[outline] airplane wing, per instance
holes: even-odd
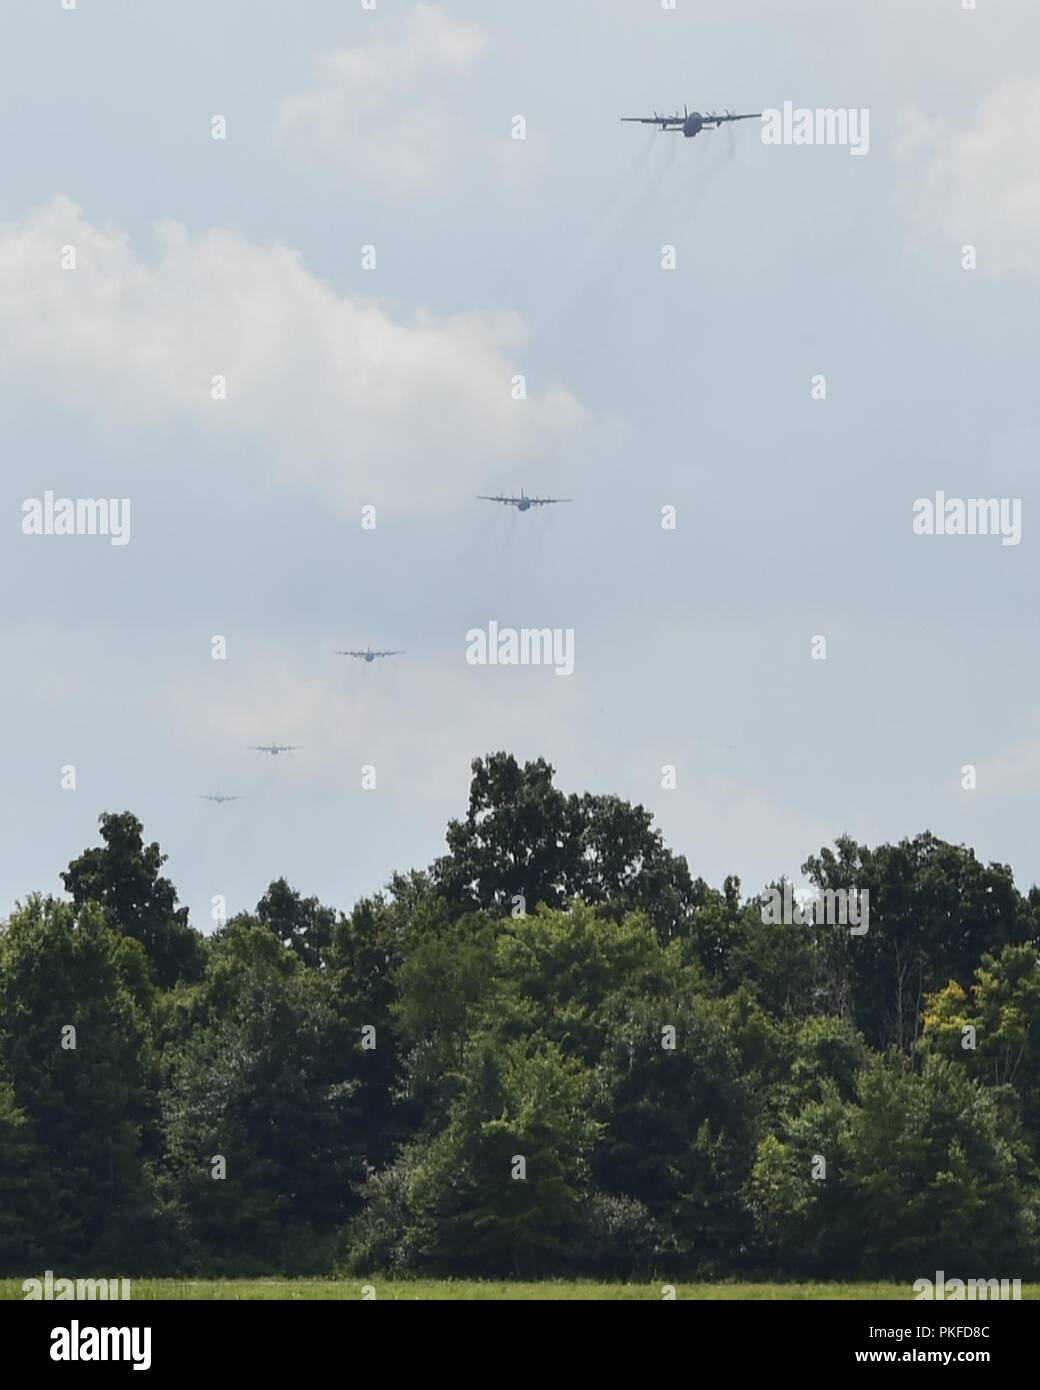
[[[269,752],[271,747],[263,745],[251,745],[247,747],[253,751],[262,751]]]
[[[477,500],[488,500],[500,503],[513,504],[519,501],[518,498],[499,496],[492,496],[478,495]]]
[[[628,117],[620,118],[622,122],[630,122],[657,125],[663,129],[671,127],[681,128],[684,123],[684,118],[680,116],[667,117],[655,115],[650,117]]]
[[[533,497],[529,499],[533,505],[541,505],[565,503],[570,503],[572,499],[565,498],[544,497],[546,498]]]
[[[363,657],[367,654],[365,651],[347,650],[338,650],[333,654],[345,655],[351,657]]]
[[[740,114],[727,112],[722,115],[714,115],[705,118],[705,124],[720,125],[727,122],[749,119],[760,117],[763,113],[744,113]]]
[[[386,651],[376,651],[371,654],[377,657],[391,657],[400,654],[404,654],[402,651],[392,650]]]

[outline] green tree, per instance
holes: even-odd
[[[588,1157],[599,1131],[589,1112],[591,1076],[576,1060],[565,1058],[554,1044],[531,1038],[502,1045],[497,1039],[479,1033],[470,1040],[463,1068],[465,1082],[450,1107],[440,1132],[405,1149],[389,1169],[370,1178],[364,1192],[367,1208],[352,1229],[353,1262],[358,1268],[395,1267],[472,1276],[494,1274],[535,1277],[566,1268],[582,1241],[582,1215],[588,1192]]]
[[[399,994],[390,1009],[402,1056],[402,1081],[424,1121],[439,1120],[463,1083],[462,1069],[467,1041],[482,1017],[485,1003],[495,985],[495,925],[481,914],[470,914],[425,932],[414,941],[397,970],[395,980]]]
[[[162,1190],[180,1216],[183,1242],[196,1266],[220,1273],[319,1272],[328,1268],[337,1228],[350,1214],[352,1184],[361,1177],[365,1145],[354,1102],[355,1085],[348,1076],[351,1050],[361,1042],[349,1037],[336,1010],[332,980],[302,967],[293,952],[274,943],[266,928],[236,923],[215,950],[215,977],[226,956],[238,962],[234,990],[218,1012],[206,1010],[207,1018],[175,1052],[163,1105],[167,1149]],[[223,1157],[226,1176],[214,1178],[216,1159]],[[282,954],[272,959],[267,942]]]
[[[667,1251],[671,1265],[686,1271],[731,1268],[749,1234],[740,1194],[751,1163],[755,1099],[745,1082],[739,1053],[727,1025],[727,1008],[715,1001],[677,994],[654,1001],[635,1002],[613,1022],[597,1075],[606,1094],[609,1119],[592,1163],[596,1181],[606,1192],[638,1200],[669,1239]]]
[[[54,1209],[46,1156],[37,1143],[32,1123],[15,1102],[13,1086],[5,1075],[0,1072],[0,1276],[12,1276],[40,1268],[57,1224],[57,1215]]]
[[[10,1080],[15,1110],[29,1116],[33,1146],[42,1159],[41,1179],[50,1191],[54,1220],[45,1237],[49,1261],[95,1269],[111,1262],[126,1270],[161,1266],[165,1256],[156,1244],[154,1188],[143,1135],[153,1120],[150,1081],[153,1070],[148,1006],[151,988],[143,947],[112,930],[99,906],[87,902],[80,909],[36,896],[11,916],[0,936],[0,1056]],[[7,1120],[18,1128],[13,1111]]]
[[[605,1045],[612,1019],[626,1016],[635,1001],[666,996],[683,981],[689,990],[695,987],[696,974],[683,964],[679,943],[664,948],[645,919],[637,913],[618,921],[580,903],[567,912],[543,910],[501,923],[497,942],[496,963],[497,988],[492,1005],[498,1030],[510,1038],[539,1032],[591,1067],[597,1063]]]
[[[818,1085],[818,1096],[807,1100],[758,1143],[748,1189],[748,1204],[755,1221],[757,1237],[756,1259],[781,1274],[817,1278],[858,1275],[863,1269],[863,1233],[849,1184],[849,1133],[853,1104],[841,1097],[835,1084],[824,1078]]]
[[[693,882],[685,860],[667,851],[648,811],[611,796],[567,796],[553,786],[554,769],[543,758],[520,766],[514,757],[502,752],[474,760],[468,812],[464,820],[451,820],[447,833],[449,854],[436,861],[431,872],[435,886],[453,910],[463,912],[483,908],[505,911],[521,896],[528,912],[541,905],[559,909],[574,897],[620,918],[635,909],[645,910],[664,940],[683,933],[691,910],[709,893],[702,881]]]
[[[1016,889],[1010,869],[1000,864],[982,865],[970,849],[949,844],[928,833],[871,851],[845,836],[802,866],[817,888],[869,891],[869,931],[853,939],[847,929],[824,926],[815,930],[830,988],[826,1012],[850,1015],[871,1045],[882,1048],[892,1044],[907,1051],[921,1032],[925,997],[951,979],[966,987],[982,952],[996,953],[1009,943],[1035,942],[1037,925],[1034,912]]]
[[[1032,1137],[1035,1152],[1040,1157],[1040,973],[1035,946],[1007,946],[998,956],[984,955],[969,991],[954,981],[927,999],[924,1045],[962,1066],[968,1074],[993,1087],[1013,1087],[1020,1101],[1028,1135]]]
[[[189,927],[187,908],[178,908],[175,886],[159,872],[167,858],[156,843],[144,846],[141,822],[129,812],[100,816],[101,837],[105,846],[85,850],[61,875],[65,887],[77,907],[93,901],[105,909],[112,927],[143,944],[158,984],[167,989],[180,979],[197,979],[203,967],[202,938]]]
[[[861,1227],[865,1272],[877,1275],[925,1274],[934,1269],[1010,1268],[1035,1255],[1028,1190],[1035,1180],[1017,1124],[991,1093],[969,1080],[956,1065],[929,1055],[917,1073],[897,1053],[871,1058],[859,1075],[858,1103],[851,1114],[848,1135],[849,1191]]]
[[[257,920],[272,931],[281,942],[292,949],[306,966],[316,967],[324,963],[331,945],[336,921],[335,910],[321,905],[316,897],[304,898],[288,884],[284,877],[272,882],[257,906],[255,914]]]
[[[410,1133],[417,1117],[408,1078],[409,1050],[397,1041],[399,991],[398,974],[413,948],[443,929],[447,919],[444,907],[424,874],[394,875],[387,891],[359,901],[351,913],[338,919],[328,959],[328,971],[335,988],[337,1012],[354,1039],[363,1028],[374,1030],[375,1047],[352,1055],[351,1077],[357,1087],[355,1101],[366,1138],[367,1162],[378,1166],[386,1162]]]

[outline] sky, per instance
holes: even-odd
[[[712,884],[735,872],[751,894],[845,832],[871,845],[928,830],[1012,867],[1023,890],[1040,879],[1033,815],[1040,786],[1040,646],[1035,642],[1040,199],[1040,14],[1032,0],[791,0],[674,0],[307,1],[306,6],[239,0],[6,0],[0,78],[5,157],[0,190],[0,568],[7,662],[0,690],[0,912],[34,891],[60,892],[59,870],[96,838],[100,812],[132,810],[169,856],[167,869],[198,928],[211,930],[214,897],[247,911],[276,876],[340,909],[443,852],[447,819],[465,814],[472,758],[499,749],[552,762],[564,791],[615,793],[652,810],[668,844]],[[679,110],[783,111],[783,107],[869,112],[869,146],[766,144],[759,119],[685,139],[618,118]],[[575,670],[468,663],[467,632],[489,625],[571,632]],[[913,504],[937,494],[1019,501],[1022,537],[917,534]],[[130,499],[130,538],[25,534],[26,502],[54,497]],[[523,490],[574,499],[525,513],[476,498]],[[372,644],[405,653],[370,665],[334,653]],[[274,759],[247,747],[273,741],[300,747]]]

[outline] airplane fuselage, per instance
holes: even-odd
[[[706,112],[690,111],[684,106],[682,113],[676,111],[675,115],[660,115],[655,111],[651,117],[621,117],[622,121],[646,124],[655,124],[661,132],[675,133],[680,132],[687,138],[693,138],[705,130],[719,130],[723,124],[750,119],[763,113],[738,113],[727,111],[721,114],[711,111]]]
[[[530,500],[522,497],[515,505],[519,511],[526,511],[530,509],[532,504]]]
[[[375,658],[375,654],[369,651],[364,654],[364,659],[367,663],[371,664]]]

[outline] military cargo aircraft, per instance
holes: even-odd
[[[661,131],[681,131],[685,138],[694,138],[704,130],[715,130],[726,123],[759,117],[762,113],[747,113],[739,114],[728,111],[721,114],[712,113],[690,112],[685,105],[683,112],[670,116],[659,115],[656,111],[650,117],[623,117],[621,121],[657,125]]]
[[[572,500],[568,498],[540,497],[527,497],[522,488],[519,497],[511,496],[490,496],[478,495],[477,500],[487,500],[514,507],[520,512],[525,512],[535,506],[539,506],[564,503],[568,503]]]

